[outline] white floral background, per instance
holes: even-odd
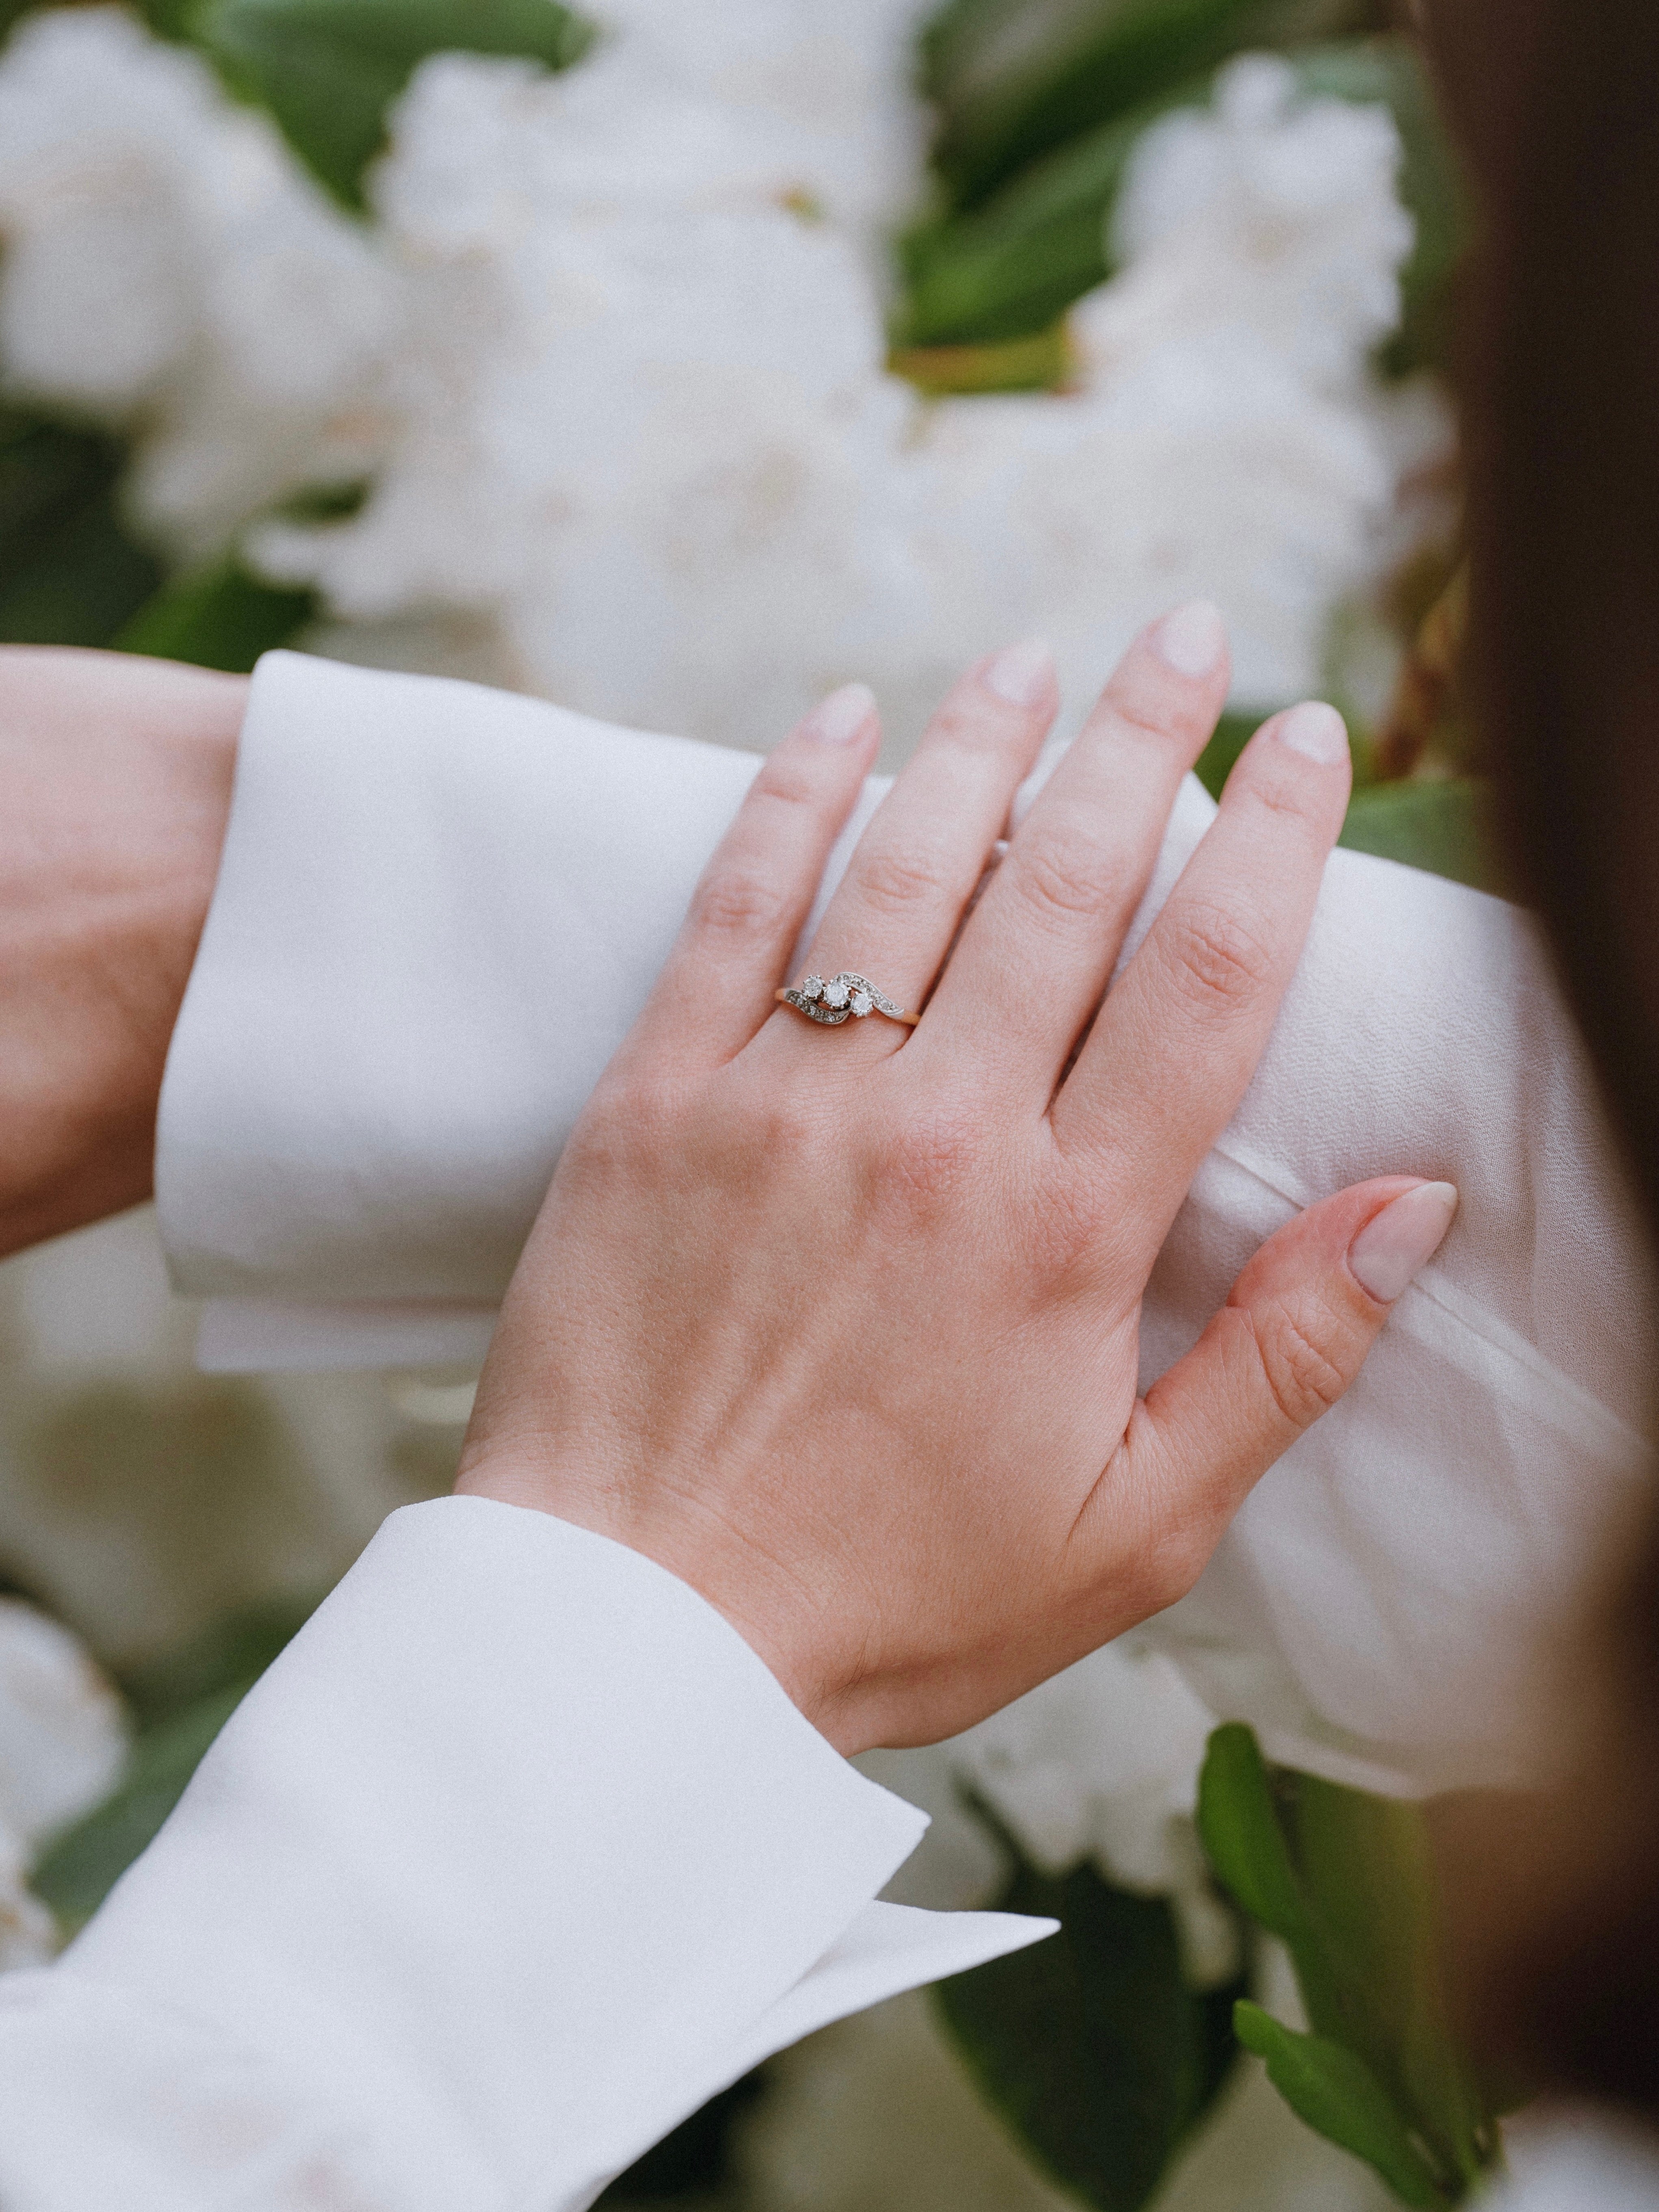
[[[763,748],[830,686],[857,676],[876,684],[896,760],[949,676],[991,643],[1036,630],[1054,640],[1073,722],[1133,630],[1164,606],[1202,592],[1231,617],[1239,702],[1265,708],[1322,688],[1376,709],[1395,672],[1380,594],[1412,550],[1445,534],[1451,418],[1431,380],[1384,385],[1370,362],[1395,320],[1413,226],[1396,194],[1400,144],[1387,110],[1299,97],[1281,60],[1248,55],[1225,71],[1209,111],[1176,112],[1142,137],[1115,216],[1121,271],[1074,311],[1067,390],[927,400],[886,368],[884,240],[921,191],[924,119],[906,88],[919,1],[606,0],[597,51],[567,75],[469,54],[426,61],[398,106],[365,226],[329,202],[262,113],[231,104],[199,56],[156,40],[119,8],[46,8],[23,19],[0,58],[0,358],[11,396],[74,411],[136,440],[131,512],[179,560],[240,544],[265,574],[318,586],[327,613],[307,642],[337,656],[483,677],[630,723]],[[0,1267],[0,1563],[117,1666],[165,1649],[249,1598],[325,1588],[393,1505],[447,1486],[470,1397],[465,1376],[204,1380],[191,1367],[191,1315],[169,1300],[151,1220],[143,1212]],[[894,1893],[941,1905],[984,1897],[998,1864],[955,1791],[972,1779],[1045,1867],[1091,1856],[1117,1883],[1175,1899],[1188,1970],[1215,1983],[1234,1966],[1232,1925],[1211,1893],[1189,1816],[1209,1717],[1165,1659],[1115,1646],[951,1747],[871,1759],[870,1771],[935,1813],[933,1832]],[[823,2033],[784,2059],[738,2135],[735,2201],[775,2212],[1018,2212],[1060,2202],[983,2110],[919,1997]],[[14,1600],[0,1603],[0,1965],[42,1954],[52,1935],[22,1880],[34,1845],[107,1788],[124,1752],[120,1705],[74,1639]],[[1302,2129],[1249,2069],[1159,2200],[1168,2206],[1357,2212],[1388,2200],[1363,2169]],[[374,488],[356,514],[322,525],[280,512],[291,494],[367,479]]]

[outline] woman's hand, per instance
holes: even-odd
[[[246,679],[127,654],[0,647],[0,1254],[141,1201],[151,1189],[155,1116],[164,1060],[218,869]]]
[[[589,1104],[564,1154],[505,1305],[463,1458],[462,1489],[546,1510],[654,1557],[720,1608],[842,1749],[936,1739],[962,1729],[1183,1594],[1255,1480],[1352,1382],[1394,1298],[1445,1234],[1456,1194],[1396,1176],[1327,1198],[1264,1246],[1195,1348],[1139,1399],[1137,1328],[1145,1284],[1190,1181],[1248,1085],[1299,952],[1350,788],[1346,737],[1333,709],[1305,706],[1267,725],[1241,757],[1214,822],[1147,939],[1101,1006],[1125,933],[1147,884],[1179,782],[1212,732],[1229,685],[1224,637],[1213,609],[1183,608],[1139,640],[1023,825],[945,964],[975,885],[1056,708],[1054,674],[1041,647],[1011,647],[955,690],[865,835],[811,950],[813,973],[861,972],[923,1018],[913,1030],[877,1016],[823,1030],[774,1000],[830,848],[878,748],[873,702],[860,687],[837,694],[770,757],[708,872],[654,996]]]

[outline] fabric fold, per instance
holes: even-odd
[[[194,2205],[289,2200],[270,2177],[327,2176],[337,2202],[396,2204],[401,2212],[578,2206],[711,2094],[785,2042],[884,1996],[1036,1941],[1050,1923],[1000,1916],[909,1914],[872,1902],[926,1827],[925,1816],[862,1778],[813,1730],[733,1629],[693,1591],[640,1554],[543,1514],[473,1498],[402,1510],[231,1718],[168,1823],[57,1966],[0,1982],[0,2199],[9,2207]]]
[[[1254,1083],[1176,1222],[1145,1305],[1144,1381],[1189,1346],[1257,1244],[1309,1200],[1375,1175],[1407,1172],[1456,1182],[1463,1206],[1442,1254],[1402,1299],[1358,1385],[1269,1473],[1195,1590],[1157,1629],[1217,1711],[1255,1722],[1276,1755],[1364,1786],[1409,1792],[1535,1778],[1565,1737],[1538,1668],[1539,1649],[1567,1619],[1645,1474],[1653,1286],[1583,1057],[1533,923],[1504,902],[1374,858],[1334,854],[1308,945]],[[161,1218],[177,1286],[207,1301],[202,1352],[214,1365],[404,1364],[475,1359],[563,1140],[665,957],[698,873],[759,765],[754,756],[611,728],[543,703],[444,679],[376,672],[279,653],[256,672],[222,876],[176,1033],[163,1092],[156,1170]],[[1214,811],[1189,778],[1130,943],[1139,941]],[[827,872],[820,906],[884,786],[872,782]]]

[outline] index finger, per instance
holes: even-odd
[[[1334,708],[1310,702],[1271,720],[1253,738],[1229,778],[1218,811],[1139,951],[1109,994],[1051,1111],[1054,1134],[1063,1151],[1109,1152],[1155,1244],[1160,1244],[1200,1163],[1231,1117],[1253,1074],[1307,937],[1328,857],[1341,827],[1352,779],[1346,726]]]

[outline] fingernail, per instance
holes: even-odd
[[[1459,1193],[1449,1182],[1429,1182],[1406,1192],[1382,1209],[1355,1237],[1348,1253],[1348,1267],[1364,1289],[1378,1302],[1391,1303],[1397,1299],[1442,1243],[1458,1210]]]
[[[1004,648],[982,669],[981,680],[988,689],[1007,703],[1024,707],[1035,704],[1044,696],[1054,679],[1054,655],[1046,640],[1030,639]]]
[[[1220,660],[1226,641],[1225,623],[1218,608],[1208,600],[1198,599],[1180,605],[1157,624],[1151,635],[1151,642],[1161,659],[1182,676],[1196,679],[1211,672]]]
[[[822,743],[837,744],[848,743],[860,733],[875,711],[876,702],[872,690],[864,683],[850,683],[830,694],[807,716],[800,726],[800,734]]]
[[[1346,757],[1349,748],[1346,727],[1342,716],[1330,705],[1310,702],[1294,708],[1279,719],[1275,732],[1279,741],[1302,756],[1322,765],[1333,765]]]

